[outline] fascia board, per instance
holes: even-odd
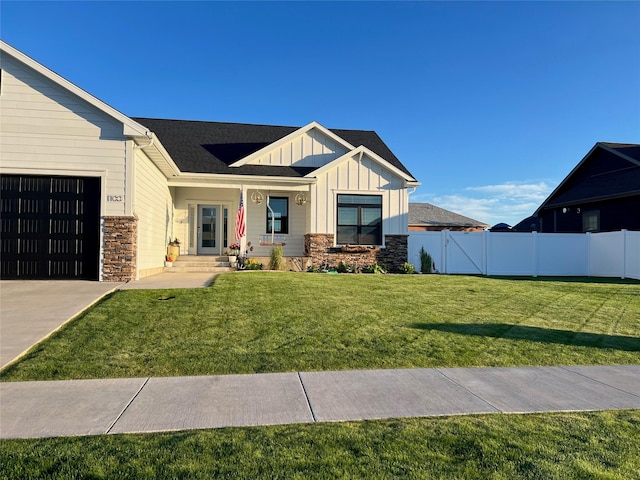
[[[265,154],[270,151],[279,147],[301,136],[315,128],[350,151],[355,147],[334,133],[324,127],[317,122],[313,121],[307,125],[296,130],[278,140],[247,156],[237,161],[230,165],[232,167],[237,167],[245,165]]]
[[[142,151],[149,149],[155,150],[160,156],[165,163],[172,171],[174,176],[178,176],[182,174],[179,168],[161,143],[158,137],[152,131],[148,136],[144,136],[147,141],[145,145],[137,142],[138,137],[136,137],[136,143],[139,145]],[[155,162],[150,155],[151,160]]]
[[[306,175],[309,178],[315,177],[324,173],[336,167],[341,163],[350,159],[359,154],[366,155],[382,166],[407,182],[415,182],[415,179],[391,164],[365,146],[362,145],[352,150],[334,160]]]
[[[279,177],[265,176],[243,175],[215,174],[199,173],[192,173],[184,174],[169,180],[169,186],[188,186],[185,184],[191,184],[196,183],[203,186],[210,182],[219,185],[230,185],[241,184],[246,186],[255,185],[268,185],[272,186],[285,185],[298,185],[307,186],[316,183],[316,179],[311,179],[304,177]]]
[[[145,136],[148,129],[102,101],[58,74],[1,40],[0,41],[0,51],[9,55],[26,65],[60,86],[64,88],[123,124],[123,135],[128,137]]]

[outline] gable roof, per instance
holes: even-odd
[[[335,166],[356,156],[362,157],[364,155],[391,171],[396,175],[401,177],[408,182],[416,182],[411,175],[406,173],[391,165],[378,155],[366,147],[361,145],[361,146],[349,151],[340,157],[328,163],[321,167],[319,167],[312,172],[306,175],[308,177],[313,177],[334,168]]]
[[[133,137],[148,137],[146,128],[140,124],[92,95],[23,53],[1,40],[0,41],[0,51],[2,55],[9,55],[65,89],[123,124],[123,135]]]
[[[429,203],[409,203],[409,218],[408,225],[425,226],[433,226],[444,227],[448,226],[463,227],[481,227],[485,228],[490,225],[484,223],[439,207]]]
[[[301,127],[260,125],[235,123],[143,118],[133,118],[155,133],[182,172],[195,173],[303,177],[313,172],[317,167],[275,166],[244,164],[241,160],[298,131]],[[374,131],[328,129],[331,133],[339,137],[348,145],[363,145],[412,179],[415,179]],[[316,126],[314,121],[302,129]]]
[[[544,208],[553,208],[580,203],[584,203],[636,195],[640,195],[640,145],[603,142],[598,142],[594,146],[541,205],[533,215],[537,216]]]

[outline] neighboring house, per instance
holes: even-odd
[[[223,255],[229,245],[236,241],[236,220],[242,199],[246,233],[240,240],[242,251],[250,250],[249,256],[268,256],[274,244],[283,245],[285,257],[305,257],[315,265],[341,261],[382,262],[392,267],[407,261],[408,193],[419,184],[374,131],[328,129],[313,121],[302,128],[210,122],[129,118],[4,42],[0,42],[0,174],[2,189],[2,278],[82,278],[116,281],[135,279],[162,271],[168,242],[179,237],[181,255]]]
[[[462,231],[484,231],[489,225],[428,203],[409,203],[409,231],[439,231],[443,230]]]
[[[624,229],[640,231],[640,145],[598,142],[541,205],[533,215],[513,227],[513,231],[530,231],[535,230],[547,233],[566,233],[612,231]]]

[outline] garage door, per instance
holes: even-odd
[[[1,217],[1,278],[6,279],[98,279],[100,224],[100,178],[15,175],[1,175],[0,179]]]

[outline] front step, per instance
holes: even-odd
[[[171,273],[217,273],[231,271],[229,260],[227,256],[204,256],[182,255],[177,258],[172,267],[165,267],[164,271]]]

